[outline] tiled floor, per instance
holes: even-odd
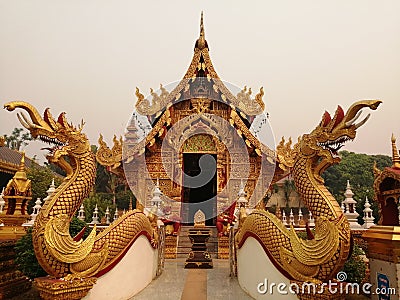
[[[229,261],[213,259],[214,269],[184,269],[184,259],[178,259],[176,260],[166,260],[164,272],[146,287],[142,292],[132,298],[135,300],[143,300],[160,299],[167,300],[188,299],[217,299],[241,300],[252,299],[239,286],[237,279],[229,277]]]
[[[236,277],[229,277],[230,270],[229,265],[229,260],[221,260],[213,259],[214,266],[215,267],[207,272],[207,299],[211,300],[215,299],[238,300],[242,300],[253,299],[242,290],[239,285]]]

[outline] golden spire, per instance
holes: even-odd
[[[18,179],[27,180],[27,178],[25,170],[25,152],[22,152],[22,155],[19,167],[17,171],[14,176],[15,179]]]
[[[200,35],[196,43],[195,47],[201,50],[205,48],[206,46],[208,49],[207,41],[206,43],[204,30],[203,17],[203,11],[201,12],[200,29]]]
[[[396,139],[393,133],[392,134],[391,140],[392,144],[392,157],[393,163],[392,167],[400,169],[400,160],[399,153],[396,146]]]
[[[203,18],[203,10],[201,13],[200,28],[200,37],[206,38],[205,37],[204,29]]]

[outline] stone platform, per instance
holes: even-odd
[[[229,277],[229,260],[217,259],[213,259],[214,269],[184,269],[185,259],[166,260],[164,272],[142,291],[130,300],[140,300],[157,299],[174,300],[178,299],[187,300],[214,299],[218,300],[233,299],[239,299],[244,300],[253,299],[244,292],[240,287],[236,278]]]

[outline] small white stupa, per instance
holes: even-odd
[[[309,211],[308,224],[310,227],[314,227],[315,225],[315,220],[313,216],[311,211]]]
[[[362,227],[358,222],[357,218],[359,215],[356,211],[356,205],[357,203],[353,198],[354,193],[352,192],[349,180],[347,180],[347,185],[345,193],[344,192],[345,199],[342,204],[343,205],[345,206],[345,210],[344,214],[345,216],[348,220],[350,224],[350,229],[362,229]]]
[[[117,220],[119,217],[118,210],[116,206],[115,212],[113,217],[113,221]]]
[[[299,209],[298,218],[297,222],[298,220],[298,226],[304,225],[304,221],[302,211],[300,207]]]
[[[370,227],[375,225],[374,220],[374,216],[373,218],[372,212],[373,212],[371,208],[370,208],[371,206],[368,200],[368,198],[367,196],[365,202],[364,207],[365,207],[363,211],[364,212],[364,216],[363,218],[364,222],[363,227],[367,229]]]
[[[33,208],[32,214],[30,214],[30,220],[25,223],[22,224],[22,226],[29,226],[27,227],[33,226],[36,218],[41,208],[41,206],[42,202],[41,202],[40,198],[36,198],[38,199],[35,202],[35,206]]]
[[[53,178],[48,190],[47,191],[48,196],[44,199],[44,201],[50,198],[50,196],[52,196],[56,189],[55,190],[55,185],[54,178]]]
[[[290,225],[295,226],[295,220],[294,215],[292,209],[290,211],[289,217],[289,221]]]
[[[246,208],[248,204],[248,200],[246,198],[245,186],[242,178],[239,188],[238,197],[238,199],[235,208],[234,215],[236,218],[236,220],[239,220],[240,214],[240,209],[241,207],[245,207]],[[235,225],[236,227],[239,225],[238,221]],[[247,211],[246,212],[247,214]]]
[[[82,203],[78,212],[78,216],[77,218],[82,221],[86,220],[85,219],[85,212],[83,203]]]
[[[110,215],[109,208],[108,205],[105,212],[106,224],[109,225],[110,223]]]
[[[243,207],[247,207],[248,201],[246,198],[246,194],[243,180],[241,180],[241,181],[238,194],[237,206],[238,208]]]
[[[50,199],[51,197],[54,193],[56,189],[55,187],[54,178],[53,178],[48,190],[46,191],[47,195],[43,200],[43,202],[42,202],[40,198],[37,198],[36,202],[35,200],[35,205],[33,208],[32,214],[30,214],[30,220],[25,223],[22,224],[22,226],[33,226],[33,225],[38,214],[42,206],[41,204],[44,202]],[[0,209],[1,207],[1,202],[0,204]]]
[[[159,179],[157,178],[156,186],[154,187],[153,191],[152,195],[153,194],[152,198],[150,201],[150,208],[147,208],[147,211],[152,213],[158,216],[162,216],[163,214],[162,209],[161,211],[162,201],[161,197],[162,193],[159,186]]]
[[[3,197],[4,195],[4,191],[5,187],[3,187],[3,189],[0,195],[0,214],[4,212],[3,211],[5,205],[5,201]]]
[[[285,210],[284,208],[282,211],[282,221],[285,226],[289,225],[288,224],[286,215]]]
[[[33,207],[33,211],[31,215],[31,221],[34,221],[32,222],[33,224],[35,220],[37,215],[38,215],[39,211],[40,211],[42,202],[41,202],[40,198],[37,198],[36,202],[35,200],[35,206]]]
[[[92,220],[91,224],[99,224],[98,217],[98,207],[96,203],[96,206],[95,206],[92,218]]]

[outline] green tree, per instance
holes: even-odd
[[[82,221],[76,217],[73,217],[71,221],[69,231],[71,236],[74,237],[85,227],[86,228],[84,233],[83,236],[84,239],[89,235],[90,231],[90,229],[86,222]]]
[[[32,199],[28,205],[28,213],[31,213],[31,208],[34,204],[37,198],[41,198],[42,202],[47,195],[47,191],[53,179],[54,179],[56,187],[60,185],[62,181],[60,177],[55,175],[48,167],[44,167],[34,164],[27,170],[27,177],[31,180],[32,190]]]
[[[31,279],[38,277],[46,276],[47,274],[43,269],[38,262],[33,248],[32,237],[32,228],[29,228],[26,235],[20,238],[17,242],[15,248],[16,255],[15,262],[21,272]]]
[[[109,174],[104,166],[103,166],[96,161],[96,179],[94,188],[94,192],[99,193],[97,192],[103,193],[107,192],[106,187],[108,184],[109,178]],[[97,154],[97,146],[95,145],[91,145],[91,149],[93,153]]]
[[[51,163],[45,162],[44,161],[44,166],[51,170],[53,173],[58,174],[64,177],[66,176],[66,172],[57,165]]]
[[[36,165],[32,165],[32,167],[27,170],[27,177],[31,180],[32,186],[32,198],[34,199],[39,198],[44,199],[47,195],[46,191],[47,191],[53,179],[55,180],[55,185],[58,186],[62,180],[53,173],[49,168]]]
[[[130,201],[133,203],[131,208],[135,208],[136,199],[130,190],[125,191],[121,191],[116,193],[116,204],[113,203],[113,194],[109,193],[92,193],[89,197],[84,200],[85,216],[85,221],[89,223],[92,222],[92,218],[94,209],[97,204],[98,209],[98,213],[99,221],[105,216],[105,212],[108,206],[110,213],[110,220],[112,222],[115,211],[116,206],[119,211],[128,210]]]
[[[94,188],[94,192],[99,193],[109,193],[113,195],[113,204],[116,204],[117,193],[123,190],[126,191],[126,182],[124,181],[116,175],[110,172],[102,165],[97,162],[96,165],[96,179]],[[93,153],[97,153],[97,146],[92,144],[91,149]]]
[[[98,210],[98,219],[100,223],[102,217],[105,216],[105,213],[108,206],[110,213],[110,221],[114,220],[113,219],[113,215],[115,212],[115,205],[113,205],[112,200],[112,195],[105,193],[95,193],[97,194],[92,194],[87,198],[83,202],[85,210],[85,221],[88,223],[92,222],[92,220],[93,212],[97,204]]]
[[[362,257],[362,255],[366,255],[365,254],[361,247],[360,247],[355,243],[354,242],[353,247],[352,253],[351,255],[345,263],[345,264],[342,271],[346,272],[347,277],[346,282],[355,283],[361,283],[365,277],[366,273],[366,265]]]
[[[19,150],[24,146],[28,145],[32,138],[29,132],[24,132],[24,128],[14,128],[11,134],[12,135],[4,135],[7,147],[11,149],[18,150]]]
[[[357,202],[356,209],[362,219],[365,199],[366,195],[370,200],[373,199],[373,184],[374,180],[373,173],[373,165],[375,161],[378,168],[383,169],[383,168],[391,165],[391,159],[389,156],[381,155],[373,155],[361,154],[345,151],[341,151],[340,154],[342,159],[340,163],[329,168],[322,174],[326,185],[335,198],[340,202],[344,199],[344,194],[348,179],[355,197],[353,197]],[[378,220],[377,205],[374,201],[371,201],[372,207],[374,211],[375,220]]]
[[[292,192],[296,190],[296,188],[293,180],[286,179],[284,182],[283,187],[285,202],[287,207],[288,207],[290,199]]]
[[[118,208],[119,209],[126,209],[126,211],[129,207],[129,204],[132,203],[132,208],[134,209],[136,206],[136,198],[133,194],[128,188],[127,190],[123,190],[116,193],[116,205]]]

